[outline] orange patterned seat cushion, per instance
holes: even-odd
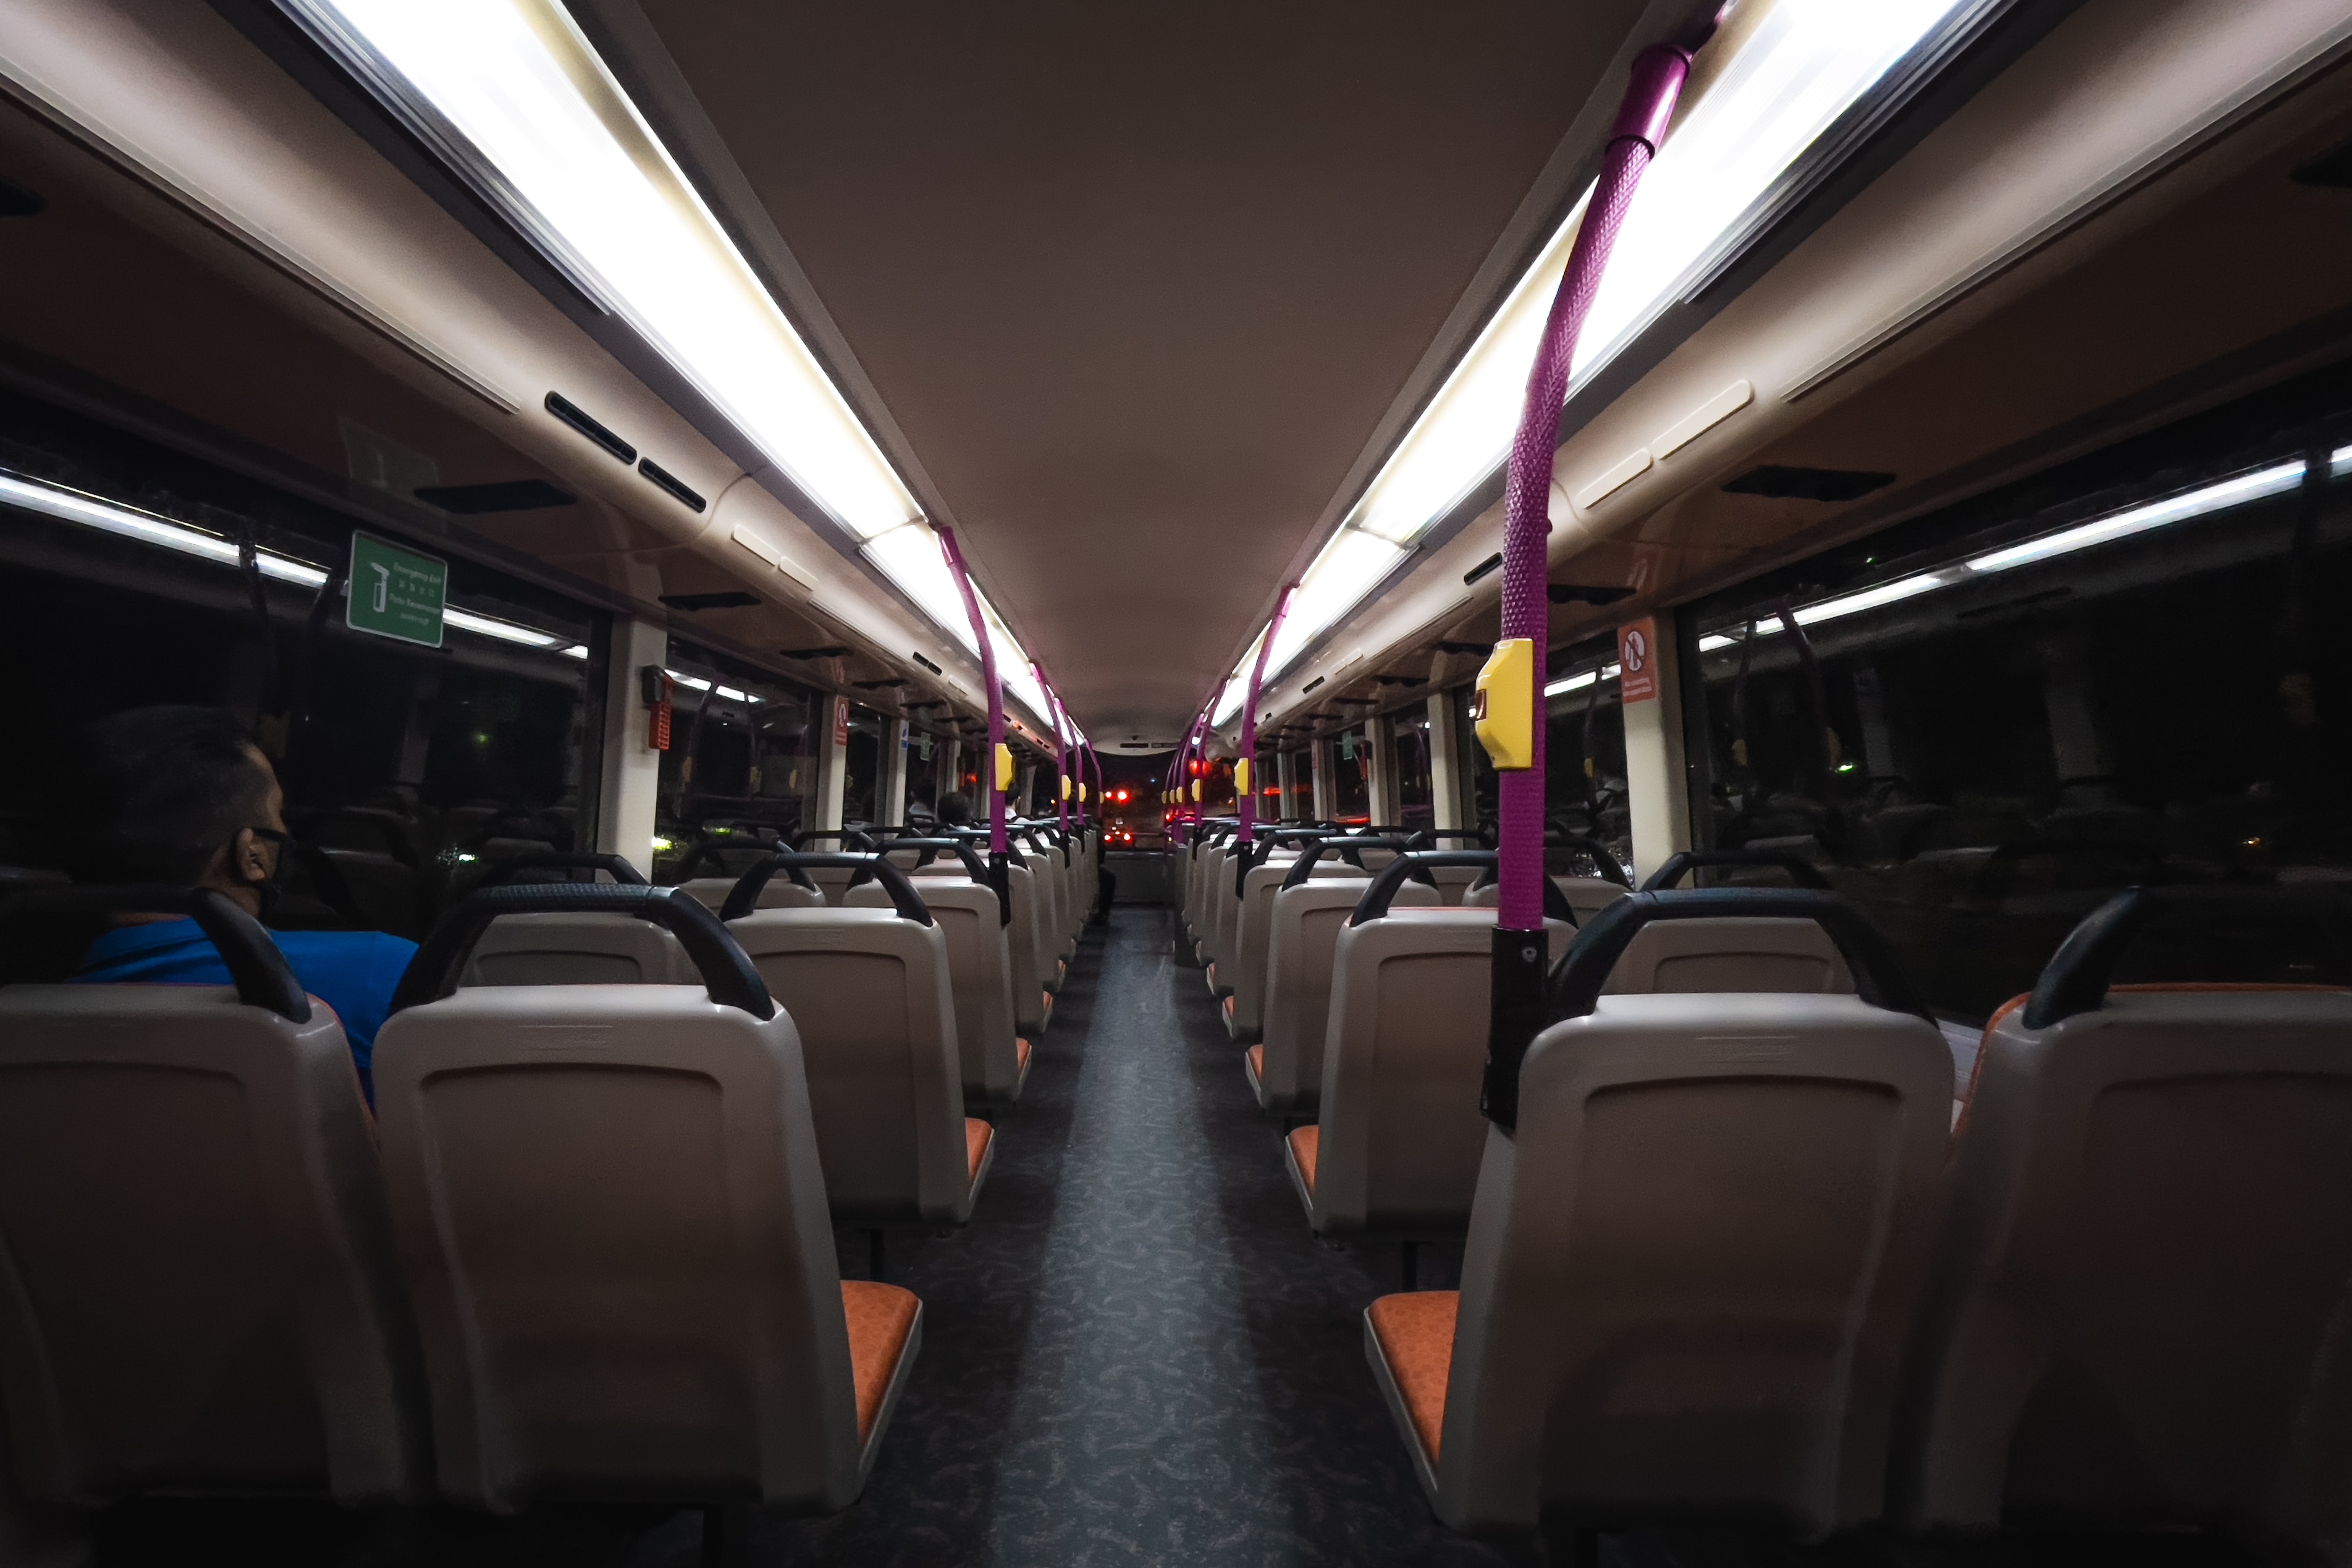
[[[964,1121],[970,1179],[976,1179],[993,1135],[992,1125],[985,1121],[968,1117]]]
[[[1293,1130],[1288,1135],[1289,1147],[1308,1191],[1312,1193],[1315,1187],[1318,1155],[1319,1152],[1319,1127],[1315,1124],[1307,1124]]]
[[[1265,1048],[1262,1044],[1250,1047],[1246,1054],[1253,1076],[1262,1080],[1264,1070]]]
[[[845,1280],[841,1287],[852,1364],[860,1444],[868,1438],[903,1352],[920,1301],[911,1291],[879,1281]]]
[[[1403,1402],[1413,1429],[1433,1469],[1438,1461],[1459,1300],[1458,1291],[1428,1291],[1388,1295],[1375,1300],[1367,1311],[1371,1329]]]
[[[1016,1037],[1015,1044],[1018,1069],[1025,1070],[1029,1062],[1033,1048],[1030,1042],[1024,1038]]]

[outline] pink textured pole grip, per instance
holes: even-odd
[[[1634,193],[1673,113],[1691,58],[1682,49],[1662,44],[1644,50],[1635,60],[1600,175],[1578,232],[1538,351],[1507,468],[1502,637],[1531,639],[1536,652],[1531,767],[1499,774],[1498,929],[1518,931],[1541,931],[1546,788],[1545,684],[1548,679],[1549,599],[1548,571],[1549,505],[1559,424],[1578,339]]]

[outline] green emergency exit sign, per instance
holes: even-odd
[[[442,560],[404,551],[381,539],[355,530],[352,537],[346,623],[351,629],[437,648],[443,644],[447,568]]]

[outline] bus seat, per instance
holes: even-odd
[[[1317,1123],[1294,1129],[1286,1142],[1286,1163],[1311,1226],[1318,1234],[1458,1231],[1469,1219],[1486,1124],[1480,1114],[1480,1082],[1486,1053],[1496,912],[1439,907],[1393,909],[1379,918],[1351,921],[1337,931]],[[1546,922],[1549,951],[1563,952],[1575,929],[1564,920]],[[1363,897],[1368,905],[1389,873],[1383,871]],[[1423,889],[1433,906],[1437,889]]]
[[[1606,994],[1780,992],[1851,994],[1855,983],[1834,942],[1811,921],[1727,918],[1649,924],[1627,946],[1605,986]]]
[[[461,984],[475,986],[652,984],[686,984],[691,980],[691,967],[670,932],[632,914],[559,911],[502,914],[483,933],[465,969]]]
[[[141,1493],[310,1495],[351,1504],[416,1498],[430,1484],[425,1383],[372,1133],[342,1029],[326,1006],[308,999],[261,927],[217,892],[97,889],[29,896],[11,910],[11,922],[135,910],[191,914],[222,951],[236,986],[21,984],[0,990],[0,1394],[17,1483],[34,1500],[89,1508]]]
[[[1618,883],[1596,878],[1554,875],[1549,879],[1560,889],[1576,916],[1580,928],[1610,904],[1630,895],[1631,889]],[[1496,906],[1499,886],[1482,872],[1479,880],[1462,896],[1462,907],[1491,908]]]
[[[1001,906],[976,856],[966,847],[969,868],[946,859],[934,865],[956,874],[916,874],[909,879],[940,929],[946,946],[965,1098],[1009,1104],[1019,1097],[1030,1063],[1030,1043],[1015,1033],[1010,949]],[[853,887],[845,897],[846,908],[890,907],[890,894],[877,882]]]
[[[1262,1044],[1245,1054],[1245,1067],[1261,1110],[1280,1113],[1311,1110],[1320,1100],[1336,941],[1370,881],[1343,864],[1346,875],[1327,877],[1314,867],[1301,881],[1278,888],[1269,915],[1266,984],[1262,1013]],[[1395,892],[1392,909],[1437,907],[1440,897],[1435,889],[1409,882]]]
[[[1034,937],[1038,984],[1048,993],[1059,992],[1066,969],[1062,952],[1063,940],[1060,921],[1060,877],[1051,857],[1033,847],[1014,850],[1018,862],[1029,871],[1028,886],[1032,907],[1031,921]]]
[[[1383,1297],[1366,1312],[1366,1354],[1438,1515],[1464,1531],[1743,1521],[1812,1537],[1880,1515],[1903,1351],[1925,1279],[1951,1095],[1951,1055],[1875,938],[1847,906],[1827,913],[1850,965],[1871,977],[1865,994],[1600,994],[1618,944],[1682,894],[1647,894],[1582,931],[1555,985],[1553,1017],[1504,1090],[1517,1110],[1515,1131],[1487,1130],[1460,1291]]]
[[[758,911],[731,920],[729,927],[799,1030],[830,1203],[835,1218],[869,1224],[961,1224],[968,1220],[995,1151],[992,1129],[967,1119],[946,939],[902,877],[914,917],[895,909],[854,908]]]
[[[722,925],[697,902],[678,897],[662,912],[697,961],[697,984],[454,989],[452,950],[481,911],[461,908],[419,954],[376,1047],[384,1162],[432,1381],[434,1430],[443,1493],[503,1511],[542,1499],[712,1503],[747,1499],[778,1509],[839,1509],[860,1489],[920,1341],[920,1302],[890,1286],[840,1280],[799,1037]],[[515,888],[501,894],[557,903],[587,895],[666,901],[668,889]]]
[[[819,889],[782,879],[771,879],[760,891],[758,909],[795,909],[825,907],[825,900]],[[722,908],[740,878],[696,878],[677,884],[678,890],[716,911]]]
[[[1896,1465],[1906,1515],[1934,1524],[1988,1527],[2007,1521],[2116,1528],[2206,1524],[2303,1539],[2341,1533],[2352,1521],[2352,1377],[2340,1349],[2352,1295],[2352,992],[2315,985],[2108,984],[2119,955],[2147,923],[2178,915],[2248,930],[2274,916],[2341,922],[2342,902],[2255,889],[2127,889],[2076,928],[2025,996],[1999,1010],[1987,1027],[1952,1157],[1951,1190],[1913,1403],[1920,1414]]]

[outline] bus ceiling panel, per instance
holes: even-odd
[[[740,471],[677,413],[210,9],[131,1],[24,0],[0,54],[0,86],[122,180],[86,179],[90,194],[338,343],[532,457],[580,492],[598,495],[671,539],[688,539],[707,524],[545,408],[549,390],[590,412],[697,491],[714,494]]]
[[[1606,613],[1560,605],[1553,624],[1601,623],[1700,592],[1783,546],[1877,528],[2191,406],[2288,374],[2338,348],[2339,333],[2295,340],[2294,327],[2352,306],[2352,274],[2334,263],[2351,219],[2338,193],[2293,183],[2291,168],[2344,134],[2339,80],[2352,18],[2316,7],[2210,7],[2195,0],[2095,0],[2081,6],[1646,373],[1583,420],[1561,445],[1556,470],[1571,492],[1643,449],[1654,460],[1587,508],[1554,509],[1553,577],[1625,584],[1643,561],[1652,574],[1642,594]],[[1454,586],[1499,544],[1502,508],[1496,501],[1330,632],[1319,650],[1276,682],[1276,707],[1359,648],[1379,656],[1425,635],[1433,584]],[[1896,484],[1849,505],[1722,494],[1720,485],[1759,462],[1895,472]],[[1686,437],[1693,416],[1744,380],[1753,399]],[[1492,604],[1499,576],[1471,585],[1475,606]],[[2200,368],[2223,364],[2232,374],[2199,388]]]
[[[14,336],[91,377],[222,426],[230,434],[330,474],[347,468],[349,441],[337,413],[430,461],[435,479],[474,483],[540,477],[583,500],[566,510],[467,518],[464,528],[577,571],[587,552],[635,552],[669,542],[705,550],[765,596],[807,597],[813,580],[905,668],[937,636],[862,567],[828,573],[804,566],[849,564],[838,544],[773,500],[774,474],[746,486],[734,462],[280,69],[211,11],[120,0],[100,6],[33,0],[0,47],[0,87],[34,112],[0,118],[0,143],[57,199],[17,234],[12,266],[46,265],[48,287],[11,289],[0,313]],[[709,502],[698,513],[583,429],[600,425]],[[604,570],[583,573],[651,607],[640,573]],[[739,541],[731,496],[768,500]],[[463,343],[463,365],[439,350]]]

